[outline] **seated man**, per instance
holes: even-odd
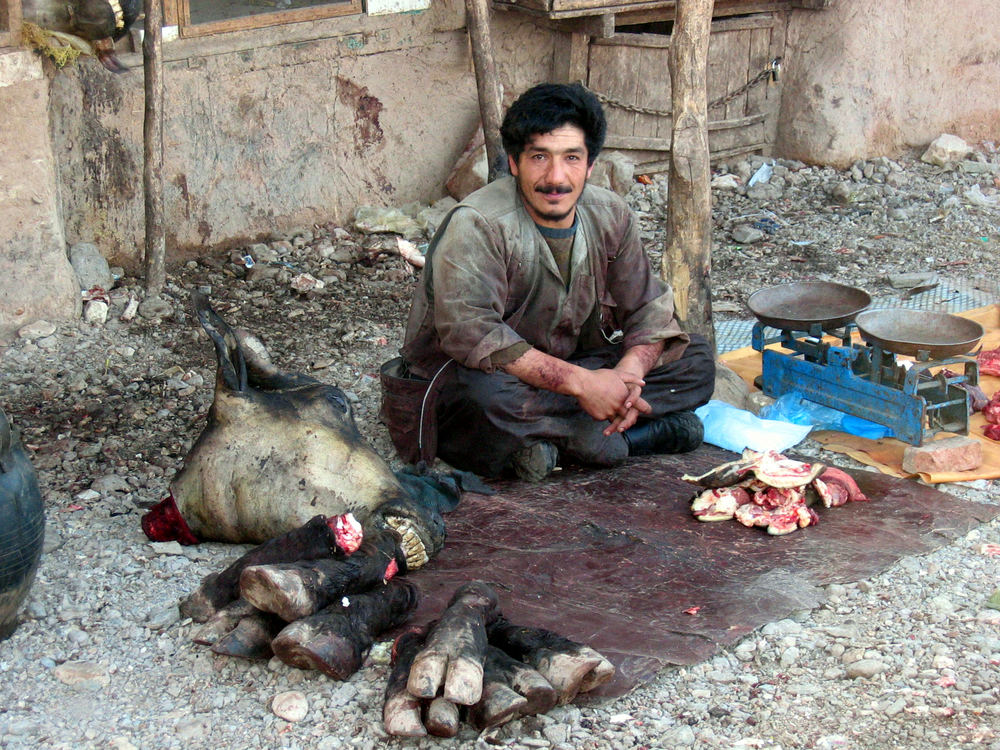
[[[714,355],[704,337],[683,333],[674,317],[672,290],[652,272],[640,239],[637,218],[617,194],[586,183],[605,138],[606,124],[600,102],[581,85],[540,84],[525,92],[508,110],[500,130],[511,174],[474,192],[449,213],[430,245],[421,284],[414,297],[401,354],[411,375],[430,379],[441,371],[447,379],[438,403],[438,455],[452,466],[492,477],[512,468],[521,478],[536,482],[550,473],[561,459],[598,466],[612,465],[630,456],[691,451],[701,443],[704,429],[692,410],[708,401],[714,389]]]

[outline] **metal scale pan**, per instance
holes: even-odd
[[[871,304],[871,296],[862,289],[833,282],[817,281],[805,281],[777,285],[761,289],[750,295],[746,305],[761,323],[776,329],[808,332],[817,324],[824,330],[835,329],[853,321],[857,315]]]
[[[969,353],[984,335],[984,328],[977,322],[948,313],[893,309],[878,309],[861,312],[855,320],[859,333],[870,344],[896,354],[915,356],[923,350],[932,361]]]

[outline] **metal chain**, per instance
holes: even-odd
[[[744,85],[709,103],[707,109],[711,109],[728,103],[767,79],[777,81],[780,72],[782,57],[775,57],[769,65]],[[663,117],[672,117],[672,111],[658,110],[625,103],[593,90],[588,87],[581,81],[581,85],[596,96],[598,100],[604,104],[635,113]]]

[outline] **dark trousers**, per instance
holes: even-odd
[[[595,420],[584,411],[575,398],[533,387],[502,371],[491,373],[457,365],[438,399],[438,456],[454,467],[489,477],[497,477],[508,464],[512,454],[521,448],[542,441],[552,442],[559,449],[561,461],[600,466],[614,465],[628,456],[627,444],[619,432],[606,437],[601,433],[610,423]],[[657,418],[672,412],[693,410],[710,399],[715,385],[715,354],[704,337],[691,333],[691,342],[679,359],[651,370],[646,376],[642,396],[653,408],[648,418]],[[614,367],[624,353],[619,345],[576,354],[567,361],[591,370]]]

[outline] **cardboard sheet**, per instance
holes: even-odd
[[[828,449],[845,454],[884,473],[898,477],[913,476],[903,471],[902,464],[903,453],[908,444],[892,438],[871,440],[840,432],[822,431],[810,435]],[[983,463],[978,469],[961,472],[920,473],[920,478],[931,484],[950,482],[1000,478],[1000,442],[989,439],[983,433],[983,427],[986,423],[981,413],[975,413],[970,419],[969,435],[982,443]],[[761,354],[749,346],[723,355],[719,358],[729,366],[752,387],[754,379],[761,374]],[[991,305],[959,314],[982,324],[986,332],[980,344],[985,349],[1000,348],[1000,305]],[[982,375],[979,384],[988,397],[1000,390],[1000,377]],[[934,439],[953,436],[953,432],[935,434]]]
[[[876,575],[902,556],[929,552],[1000,513],[1000,507],[965,502],[919,483],[867,471],[853,472],[872,501],[819,510],[821,523],[780,537],[730,521],[699,523],[688,507],[698,488],[679,478],[686,473],[698,474],[737,456],[707,444],[691,454],[634,459],[619,468],[598,471],[564,470],[536,486],[518,482],[498,484],[496,496],[465,494],[458,508],[446,516],[448,535],[444,551],[429,564],[409,576],[420,586],[424,598],[412,622],[426,622],[439,617],[457,586],[477,578],[491,583],[499,593],[503,613],[514,623],[548,628],[601,651],[619,666],[615,680],[598,691],[601,696],[618,696],[651,677],[666,664],[695,664],[766,623],[818,605],[823,599],[822,585],[854,581]]]

